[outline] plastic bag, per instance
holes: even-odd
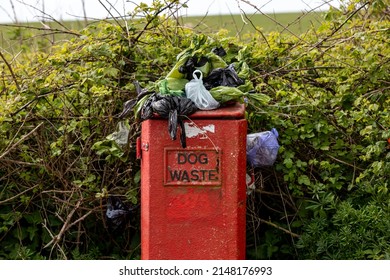
[[[224,68],[217,68],[211,71],[211,72],[208,76],[204,81],[204,85],[206,89],[210,89],[215,87],[222,86],[236,87],[241,85],[245,82],[239,77],[234,68],[234,64],[230,64],[228,67]]]
[[[258,133],[250,134],[247,135],[247,145],[246,150],[248,163],[253,167],[272,166],[274,163],[278,154],[279,146],[277,138],[278,138],[278,133],[276,129],[272,127],[272,130]]]
[[[130,128],[129,125],[128,120],[124,120],[126,121],[119,121],[117,125],[117,130],[111,134],[107,136],[107,139],[115,141],[117,145],[121,147],[122,148],[128,144],[129,128]]]
[[[221,47],[214,47],[212,50],[212,52],[221,57],[225,56],[227,54],[223,47],[219,46]]]
[[[184,124],[182,120],[182,116],[192,115],[197,109],[196,105],[190,99],[182,97],[172,96],[166,96],[162,97],[155,95],[150,103],[150,105],[154,112],[164,118],[168,118],[168,131],[171,139],[175,141],[177,134],[177,129],[179,125],[181,130],[180,139],[181,145],[184,149],[186,146],[186,136]]]
[[[250,174],[246,173],[246,194],[249,195],[253,193],[255,190],[256,188],[254,174],[253,170]]]
[[[222,57],[218,55],[213,52],[211,52],[206,55],[208,60],[211,65],[211,69],[222,68],[223,68],[227,67],[227,63],[224,61]]]
[[[107,200],[106,221],[107,221],[108,229],[111,233],[123,231],[129,219],[130,211],[132,210],[123,203],[120,198],[114,196],[110,196]]]
[[[202,80],[203,76],[201,71],[196,69],[193,73],[193,78],[190,82],[186,84],[185,89],[187,98],[191,99],[196,105],[198,109],[203,110],[212,110],[218,108],[220,104],[213,98],[209,91],[207,91],[203,84]],[[200,75],[199,79],[197,75],[198,74]]]
[[[213,88],[209,91],[213,98],[222,104],[229,102],[238,102],[243,103],[244,101],[244,97],[248,94],[246,94],[237,88],[233,87],[222,86],[218,86]]]
[[[189,82],[187,81],[189,80],[185,79],[167,78],[158,82],[158,85],[160,94],[165,95],[170,95],[183,96],[185,95],[184,91],[185,87],[185,84]]]
[[[138,81],[135,81],[134,84],[137,93],[137,97],[133,99],[129,100],[124,103],[124,107],[122,113],[118,114],[118,118],[122,119],[128,117],[133,111],[135,107],[139,106],[141,100],[145,101],[150,94],[151,94],[148,90],[147,88],[142,89]],[[135,110],[136,114],[135,114],[137,118],[137,110]]]
[[[188,53],[184,53],[186,54],[179,54],[178,58],[176,63],[169,73],[167,74],[166,78],[184,79],[187,76],[182,72],[180,72],[180,68],[184,65],[185,65],[190,56]]]
[[[194,71],[196,70],[200,70],[205,76],[209,74],[210,70],[210,64],[207,57],[201,56],[203,57],[198,58],[197,56],[195,56],[188,58],[188,59],[185,64],[184,64],[179,68],[179,72],[185,74],[186,78],[189,80],[191,80]]]

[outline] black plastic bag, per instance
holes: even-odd
[[[221,57],[225,56],[227,54],[223,47],[216,47],[212,49],[212,52]]]
[[[151,94],[148,90],[147,88],[142,89],[140,86],[138,81],[135,81],[134,84],[136,89],[137,95],[137,97],[133,99],[129,100],[124,103],[123,110],[117,117],[121,119],[129,116],[131,113],[136,104],[146,95]]]
[[[168,95],[162,95],[155,93],[151,93],[146,89],[142,89],[137,81],[134,83],[138,96],[134,99],[128,100],[124,105],[124,110],[117,116],[120,118],[124,118],[128,116],[135,106],[139,106],[139,112],[138,112],[140,120],[143,121],[152,118],[154,113],[168,119],[168,128],[169,134],[172,140],[176,140],[178,125],[181,129],[180,139],[182,147],[186,148],[186,139],[184,125],[182,121],[182,116],[190,115],[199,109],[197,107],[190,99],[183,97]],[[142,101],[144,101],[141,105],[137,105]]]
[[[188,59],[185,64],[180,67],[179,70],[180,73],[185,74],[185,78],[188,80],[192,80],[193,72],[196,70],[201,70],[206,75],[207,75],[209,71],[209,67],[210,67],[208,58],[203,56],[199,58],[195,56],[189,58]]]
[[[143,121],[149,119],[153,117],[153,109],[152,104],[158,100],[160,96],[155,93],[151,95],[142,106],[140,113],[140,120]]]
[[[220,86],[236,87],[241,85],[244,84],[244,80],[238,77],[233,64],[230,64],[228,67],[224,68],[217,68],[211,71],[209,75],[205,78],[204,79],[204,84],[205,88],[209,90],[212,88]]]
[[[168,96],[160,97],[156,96],[154,100],[152,100],[151,105],[153,112],[157,113],[160,116],[168,119],[168,131],[171,139],[176,141],[177,133],[177,129],[179,125],[181,131],[180,136],[180,142],[182,147],[186,149],[186,136],[184,124],[182,118],[182,116],[190,115],[197,111],[197,107],[194,102],[187,98],[175,96]]]
[[[107,200],[106,221],[107,222],[108,230],[111,233],[119,233],[123,231],[130,217],[130,211],[134,209],[129,208],[128,206],[124,204],[120,198],[114,196],[110,196]]]

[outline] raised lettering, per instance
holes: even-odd
[[[208,162],[208,158],[206,153],[201,153],[203,154],[199,154],[199,163],[202,164],[207,164]]]
[[[181,173],[181,171],[175,170],[171,171],[173,170],[169,170],[170,174],[171,181],[180,181]]]
[[[185,164],[187,160],[186,159],[186,153],[179,153],[177,154],[178,158],[178,164]]]
[[[182,173],[181,181],[185,181],[189,182],[189,176],[187,171],[185,170],[183,170]]]
[[[199,179],[198,170],[192,170],[191,173],[191,181],[199,181]]]
[[[206,179],[206,175],[205,174],[209,171],[207,170],[199,170],[199,172],[200,172],[202,176],[201,177],[201,181],[205,181]]]
[[[218,179],[218,174],[217,170],[209,170],[209,181],[218,181],[219,177]]]
[[[196,154],[192,153],[190,154],[188,154],[187,159],[187,160],[190,164],[194,164],[197,163],[198,159]]]
[[[220,169],[220,153],[211,149],[189,149],[185,150],[179,149],[166,149],[165,162],[165,167],[164,185],[171,186],[219,186],[221,182]]]

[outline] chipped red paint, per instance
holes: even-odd
[[[190,116],[190,120],[186,120],[187,126],[196,128],[187,140],[187,148],[181,148],[179,140],[173,141],[169,138],[167,127],[167,120],[155,118],[143,122],[140,147],[141,155],[141,259],[245,259],[246,195],[246,135],[247,123],[244,117],[245,109],[243,105],[237,104],[224,108],[211,111],[200,111]]]

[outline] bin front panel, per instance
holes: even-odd
[[[245,190],[246,158],[246,131],[247,125],[245,119],[196,119],[185,121],[187,136],[187,148],[182,149],[179,139],[174,141],[169,138],[167,120],[157,119],[143,121],[141,141],[142,150],[141,175],[141,259],[245,259],[245,220],[246,194]]]

